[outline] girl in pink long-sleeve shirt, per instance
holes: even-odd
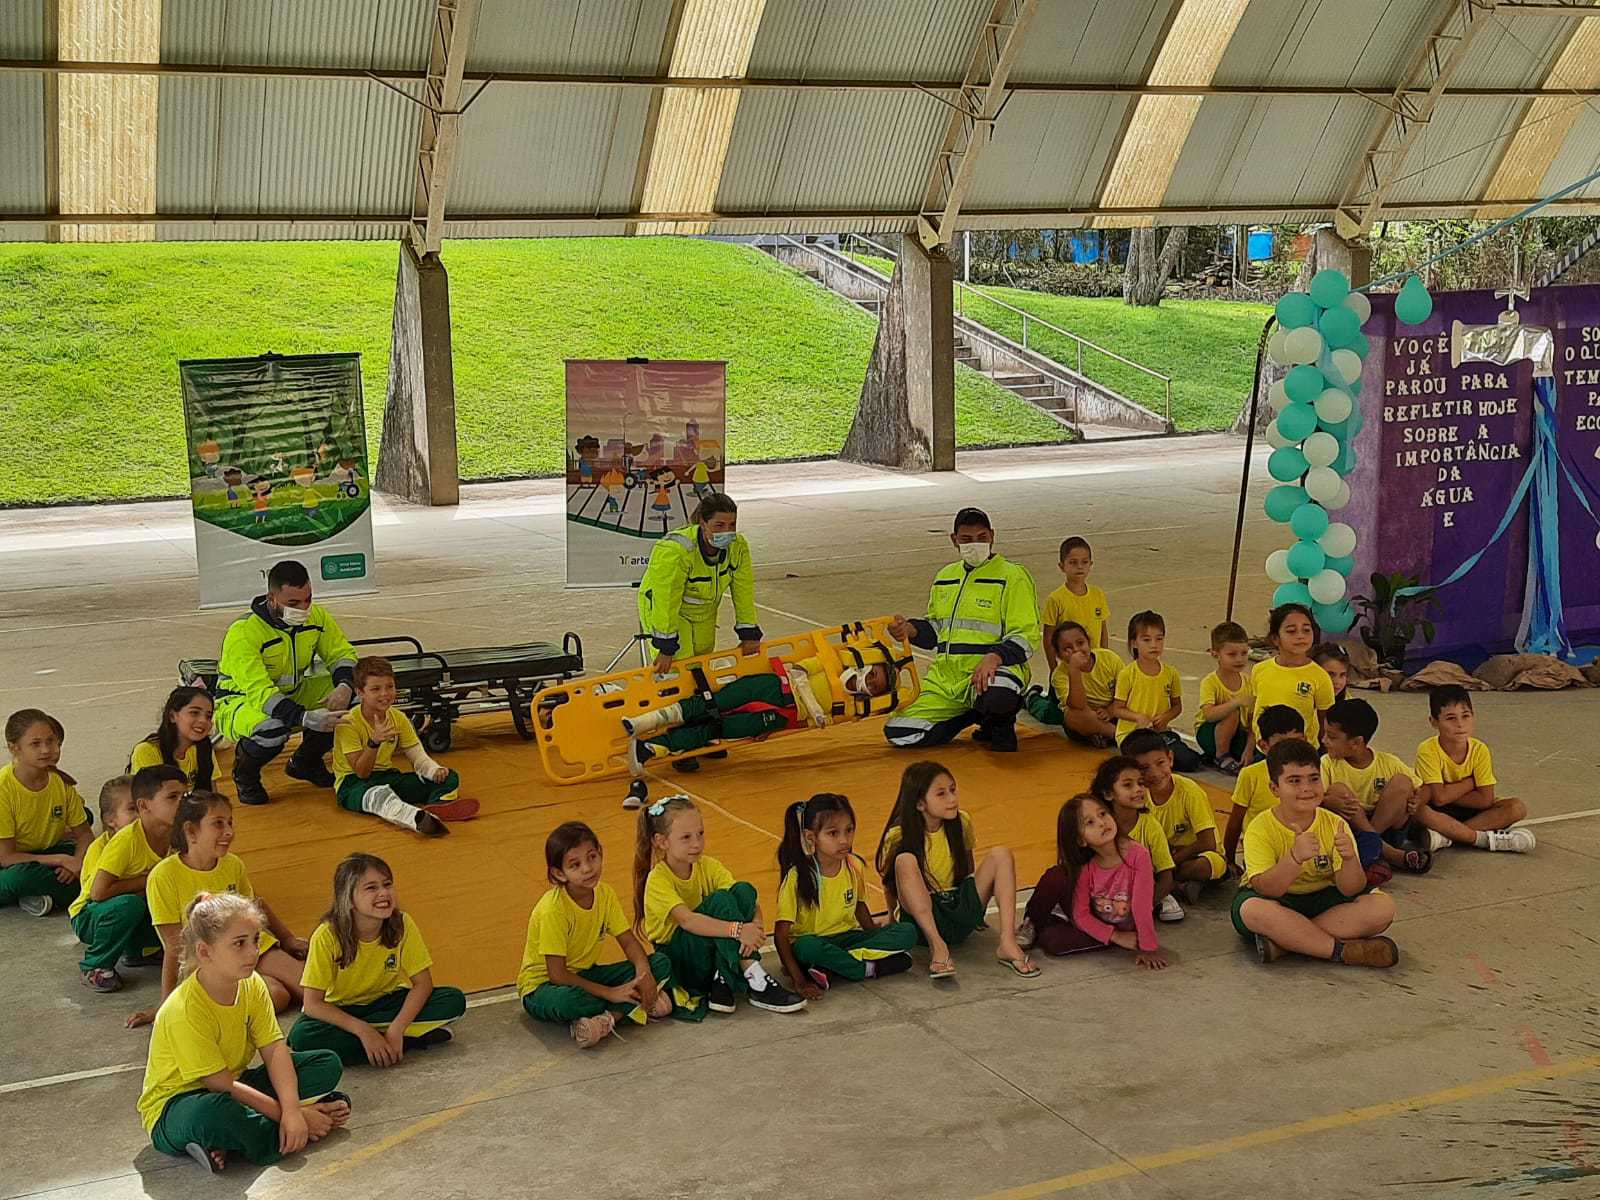
[[[1056,956],[1115,944],[1134,952],[1139,966],[1159,970],[1167,965],[1160,951],[1153,914],[1154,876],[1149,852],[1131,839],[1118,835],[1115,816],[1104,802],[1087,793],[1069,799],[1059,813],[1057,834],[1059,863],[1046,871],[1034,891],[1026,912],[1035,932],[1037,948]]]

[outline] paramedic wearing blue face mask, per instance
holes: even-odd
[[[714,492],[703,499],[694,513],[694,522],[663,537],[656,544],[640,584],[638,606],[641,628],[656,652],[655,671],[659,675],[669,672],[676,658],[704,654],[716,648],[717,613],[724,594],[731,590],[735,613],[735,631],[745,655],[758,654],[763,633],[756,621],[752,558],[747,540],[736,532],[737,506],[728,495]]]
[[[292,732],[301,732],[301,743],[285,767],[288,776],[331,790],[335,781],[323,758],[332,747],[335,727],[353,699],[355,651],[334,618],[312,598],[311,581],[305,565],[293,560],[276,563],[267,574],[267,593],[253,600],[250,613],[231,624],[223,640],[215,704],[216,729],[235,743],[232,777],[241,803],[264,804],[269,798],[259,775],[263,766],[281,752]]]
[[[890,634],[917,647],[937,652],[915,701],[886,721],[885,737],[900,749],[947,744],[969,725],[978,724],[975,739],[995,751],[1016,751],[1015,719],[1029,680],[1028,661],[1040,643],[1041,629],[1034,580],[1025,568],[994,553],[995,533],[987,515],[977,508],[964,508],[955,516],[951,541],[959,558],[941,570],[933,580],[926,619],[895,616]]]

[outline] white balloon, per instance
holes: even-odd
[[[1312,326],[1305,326],[1289,332],[1285,339],[1285,349],[1289,359],[1294,364],[1312,364],[1318,361],[1324,349],[1324,342],[1320,333]]]
[[[1295,581],[1296,575],[1288,566],[1288,555],[1286,549],[1280,549],[1273,552],[1266,558],[1265,571],[1271,581],[1278,583],[1287,583]]]
[[[1338,388],[1328,388],[1321,393],[1313,405],[1319,420],[1332,424],[1344,421],[1350,414],[1354,406],[1353,401],[1347,392]]]
[[[1279,326],[1269,337],[1266,350],[1267,356],[1272,363],[1285,366],[1291,365],[1287,353],[1285,342],[1289,331]]]
[[[1265,436],[1268,445],[1275,449],[1280,449],[1293,444],[1280,430],[1275,419],[1268,424]]]
[[[1341,481],[1337,473],[1329,466],[1315,466],[1309,469],[1302,485],[1311,499],[1324,505],[1338,495],[1338,486]]]
[[[1324,604],[1333,604],[1342,599],[1345,593],[1346,581],[1337,571],[1330,568],[1318,572],[1307,581],[1307,587],[1314,601]]]
[[[1287,393],[1284,379],[1278,379],[1270,387],[1268,393],[1268,403],[1274,412],[1280,412],[1292,402]]]
[[[1338,439],[1328,432],[1320,430],[1309,435],[1304,441],[1302,448],[1308,463],[1314,467],[1330,467],[1340,455],[1340,445]]]
[[[1341,478],[1339,485],[1339,492],[1329,500],[1320,502],[1330,511],[1334,511],[1344,508],[1349,502],[1352,495],[1348,482]]]
[[[1333,369],[1346,384],[1354,384],[1361,378],[1363,366],[1362,358],[1353,350],[1342,348],[1333,350],[1330,356],[1330,363]]]
[[[1342,522],[1332,522],[1317,543],[1330,557],[1343,557],[1353,553],[1357,543],[1356,531],[1349,524]]]
[[[1357,291],[1351,291],[1346,297],[1342,303],[1353,311],[1364,326],[1371,314],[1371,307],[1370,302],[1364,293]]]

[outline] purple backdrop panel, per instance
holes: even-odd
[[[1557,330],[1556,364],[1558,447],[1563,460],[1572,470],[1593,511],[1600,514],[1600,286],[1549,289],[1541,294],[1561,301],[1550,322]],[[1561,548],[1563,599],[1569,634],[1575,644],[1600,640],[1600,544],[1596,522],[1564,478],[1560,481]]]

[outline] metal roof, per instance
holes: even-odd
[[[94,0],[10,0],[0,9],[0,240],[36,239],[63,225],[112,224],[119,211],[56,213],[60,177],[82,182],[94,161],[51,163],[58,150],[83,155],[82,131],[63,141],[54,81],[92,74],[125,89],[133,72],[159,80],[156,136],[124,173],[155,178],[155,209],[123,219],[159,238],[398,237],[425,216],[424,188],[447,187],[442,229],[450,237],[585,233],[906,230],[915,224],[959,104],[978,101],[960,90],[998,0],[303,0],[123,0],[119,10],[159,13],[160,62],[141,66],[55,60],[55,45],[81,44],[44,28],[45,11],[58,12],[63,32]],[[1406,76],[1453,13],[1471,11],[1478,29],[1381,195],[1384,216],[1468,215],[1550,192],[1600,166],[1600,69],[1589,67],[1600,21],[1554,10],[1567,0],[1014,0],[1010,9],[1027,10],[991,136],[981,139],[956,224],[968,227],[1328,219],[1342,203],[1399,88],[1417,102],[1432,82]],[[430,73],[465,70],[448,171],[435,178],[419,165],[419,124]],[[441,11],[475,10],[464,46],[437,45]],[[1600,187],[1592,187],[1555,211],[1600,212]],[[111,176],[93,194],[116,193]]]

